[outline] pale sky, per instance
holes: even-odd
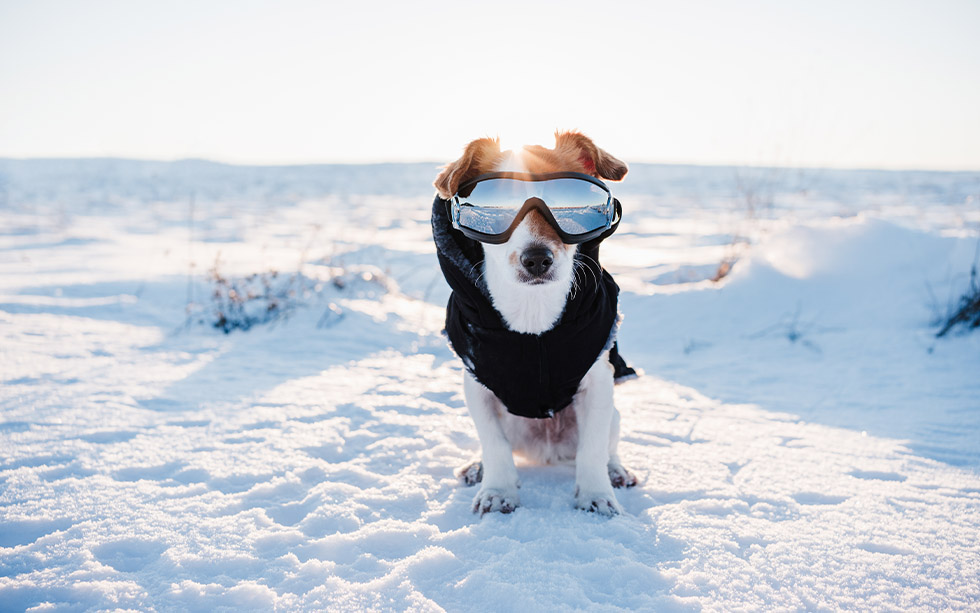
[[[980,2],[973,0],[812,1],[536,2],[231,1],[0,0],[0,157],[113,156],[154,159],[205,158],[229,162],[261,164],[388,161],[450,161],[472,138],[499,135],[508,143],[550,144],[554,129],[580,129],[613,154],[629,162],[647,162],[980,170]]]

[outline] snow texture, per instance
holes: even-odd
[[[641,483],[618,494],[626,515],[608,519],[573,509],[573,468],[519,464],[522,506],[510,515],[473,516],[472,495],[452,474],[480,450],[461,397],[461,366],[440,335],[447,290],[437,268],[428,223],[434,165],[255,168],[192,162],[0,161],[0,611],[152,610],[169,611],[325,610],[418,611],[977,610],[980,594],[980,334],[934,339],[935,322],[958,297],[976,253],[980,174],[637,166],[616,192],[627,212],[621,228],[603,247],[603,261],[622,285],[621,353],[645,375],[616,388],[622,419],[621,457]],[[245,331],[213,328],[231,282],[273,271],[269,294],[285,308]],[[724,259],[738,261],[721,283],[709,281]]]

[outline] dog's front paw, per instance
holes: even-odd
[[[512,491],[483,487],[473,500],[473,513],[479,513],[481,517],[489,512],[497,512],[508,514],[514,511],[520,504],[519,496],[516,490]]]
[[[622,508],[611,491],[607,493],[597,492],[586,492],[580,491],[576,493],[576,508],[583,510],[600,514],[606,516],[612,516],[624,513]]]
[[[611,484],[613,488],[630,488],[638,484],[638,480],[636,476],[620,464],[609,463],[608,468],[608,472]]]
[[[460,468],[455,471],[456,476],[467,486],[472,486],[482,481],[483,477],[483,465],[481,460],[475,460],[474,461]]]

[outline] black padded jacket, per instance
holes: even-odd
[[[563,312],[554,327],[540,334],[519,333],[508,329],[502,317],[492,305],[487,288],[480,275],[483,258],[482,246],[451,227],[447,201],[436,196],[432,211],[432,227],[441,269],[452,290],[448,303],[445,328],[450,344],[476,379],[495,394],[512,414],[530,418],[549,418],[569,405],[584,376],[604,351],[610,349],[609,358],[617,382],[637,375],[619,355],[615,340],[620,317],[618,311],[618,287],[612,277],[598,263],[599,243],[615,230],[615,226],[597,239],[581,244],[575,256],[582,266],[576,266],[576,289],[571,292]]]

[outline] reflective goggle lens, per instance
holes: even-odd
[[[458,222],[460,226],[485,234],[501,234],[512,224],[518,209],[496,207],[488,207],[476,206],[469,203],[464,203],[460,206]]]
[[[456,196],[459,226],[490,235],[501,234],[508,229],[527,200],[531,198],[538,198],[545,203],[563,232],[570,235],[579,235],[608,227],[613,217],[610,193],[601,186],[588,180],[565,177],[538,181],[507,178],[490,178],[464,186]]]

